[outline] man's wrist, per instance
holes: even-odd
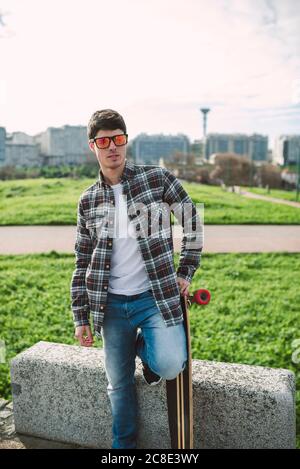
[[[90,322],[87,320],[82,320],[80,321],[75,321],[74,323],[75,329],[76,327],[89,326],[90,328]]]
[[[190,284],[192,281],[192,277],[194,277],[190,274],[186,272],[187,273],[178,272],[176,273],[177,277],[181,278],[189,282]]]

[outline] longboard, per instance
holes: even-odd
[[[185,368],[174,380],[166,380],[167,403],[168,411],[169,428],[171,440],[172,449],[193,449],[193,400],[192,377],[192,359],[189,316],[188,309],[193,302],[199,305],[205,305],[209,303],[211,295],[209,291],[205,289],[200,289],[188,296],[181,295],[180,297],[184,320],[184,326],[186,335],[188,360]]]

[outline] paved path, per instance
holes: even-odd
[[[205,225],[204,230],[204,247],[203,252],[278,252],[282,251],[289,252],[300,252],[300,225]],[[76,226],[47,226],[40,225],[36,226],[8,226],[0,227],[0,254],[11,254],[34,253],[48,252],[52,250],[69,253],[74,252],[74,247],[76,231]],[[174,244],[176,252],[180,250],[182,228],[177,225],[174,232]]]
[[[248,198],[257,199],[269,202],[282,204],[287,205],[298,208],[300,208],[300,202],[286,200],[264,195],[257,194],[243,190],[242,190],[238,193]]]

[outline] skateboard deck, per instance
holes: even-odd
[[[200,305],[206,305],[210,300],[210,292],[205,289],[199,289],[192,295],[187,296],[181,295],[180,297],[183,314],[186,337],[187,351],[188,359],[185,368],[175,379],[166,381],[166,387],[169,427],[172,449],[193,449],[193,400],[192,377],[192,357],[190,331],[190,325],[188,308],[193,303]]]

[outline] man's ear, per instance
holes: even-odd
[[[94,142],[88,142],[89,147],[91,151],[95,153],[94,144]]]

